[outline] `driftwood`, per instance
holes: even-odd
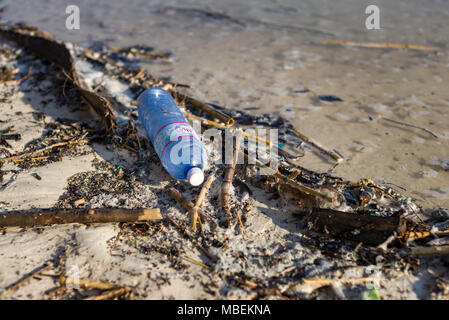
[[[69,51],[63,43],[58,43],[49,36],[36,30],[30,31],[29,28],[14,27],[10,29],[0,27],[0,36],[4,38],[15,42],[22,47],[29,50],[34,54],[39,57],[55,64],[62,69],[63,73],[66,77],[80,93],[84,99],[104,121],[105,126],[108,131],[112,131],[115,127],[116,119],[111,105],[108,100],[94,92],[83,87],[80,82],[76,71],[73,59]]]
[[[311,228],[313,231],[339,238],[363,243],[369,245],[379,245],[383,243],[395,232],[400,236],[406,231],[406,223],[404,219],[400,217],[394,216],[387,217],[375,216],[364,214],[350,213],[328,209],[316,208],[318,209],[312,209],[308,217],[309,222],[311,222]]]
[[[120,222],[130,222],[154,220],[162,219],[159,208],[149,209],[144,208],[138,209],[117,209],[103,208],[101,209],[62,209],[31,211],[27,212],[15,211],[0,214],[0,227],[17,226],[23,227],[30,226],[37,226],[55,224],[78,223],[97,223]]]
[[[124,296],[125,298],[130,296],[131,300],[133,296],[133,292],[130,288],[126,287],[122,287],[124,288],[120,288],[105,292],[105,293],[98,295],[85,298],[82,300],[108,300]]]
[[[198,213],[199,209],[202,204],[204,198],[211,185],[215,178],[213,175],[210,175],[205,183],[202,188],[196,202],[194,206],[191,210],[190,212],[192,217],[192,227],[194,232],[196,232],[196,225],[197,219],[200,223],[202,227],[201,221],[198,217]]]
[[[239,153],[242,134],[242,130],[236,130],[235,142],[233,145],[233,154],[232,163],[226,165],[223,181],[221,187],[221,205],[227,217],[231,219],[231,210],[229,204],[230,190],[232,183],[234,173]]]

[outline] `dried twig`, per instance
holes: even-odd
[[[124,288],[113,289],[115,290],[105,292],[105,293],[98,295],[85,298],[82,300],[108,300],[123,296],[129,295],[132,291],[131,289],[127,287],[122,287]]]
[[[195,264],[196,264],[204,268],[205,269],[209,270],[211,268],[207,265],[206,265],[195,259],[185,255],[184,258]]]
[[[339,40],[326,40],[322,41],[326,44],[339,45],[355,46],[359,47],[374,48],[387,48],[402,49],[425,50],[438,50],[438,48],[434,46],[419,45],[411,44],[386,43],[368,42],[359,42]]]
[[[395,120],[386,118],[387,117],[382,117],[382,119],[401,125],[410,127],[422,130],[428,133],[433,136],[433,137],[438,138],[438,135],[437,135],[433,132],[430,130],[423,127],[422,127],[407,123]]]
[[[171,89],[170,92],[174,97],[180,100],[182,100],[187,104],[189,104],[197,108],[202,110],[210,116],[215,118],[221,121],[227,125],[227,126],[231,126],[236,122],[233,118],[226,114],[207,104],[201,102],[195,99],[180,93],[176,91]]]
[[[220,128],[227,128],[227,126],[223,124],[210,120],[204,118],[199,116],[197,116],[187,112],[184,112],[184,114],[187,119],[198,120],[203,122],[207,125],[209,125]]]
[[[97,223],[120,222],[130,222],[139,221],[158,220],[162,219],[159,208],[149,209],[145,208],[133,209],[111,208],[104,208],[100,209],[55,209],[44,211],[42,209],[25,212],[18,211],[14,211],[0,214],[0,227],[13,226],[31,226],[55,224],[76,223]]]
[[[233,156],[232,163],[226,165],[223,181],[221,187],[221,205],[227,217],[231,219],[231,213],[229,204],[230,190],[237,161],[240,148],[241,139],[242,135],[242,131],[237,129],[235,138],[235,142],[233,145]]]
[[[298,267],[296,266],[290,266],[292,267],[288,267],[279,273],[281,274],[279,275],[283,275],[292,271],[296,269]]]
[[[108,290],[112,290],[117,289],[117,285],[109,283],[84,279],[76,279],[70,278],[70,279],[64,276],[59,277],[59,282],[61,286],[67,286],[68,284],[72,285],[76,285],[84,289],[89,289]]]
[[[313,141],[308,137],[297,130],[295,128],[293,131],[296,136],[297,136],[305,142],[311,147],[315,150],[316,150],[319,155],[323,156],[327,159],[332,159],[333,161],[340,162],[344,160],[341,156],[336,153],[332,151],[327,150],[321,146],[317,143]]]
[[[243,284],[248,286],[253,289],[257,288],[258,286],[259,285],[254,282],[247,279],[241,279],[239,278],[235,280],[241,284]]]
[[[27,79],[33,75],[32,71],[32,67],[30,67],[28,74],[18,79],[12,79],[0,81],[0,83],[11,82],[18,82],[20,83]]]
[[[52,266],[48,264],[44,264],[36,270],[22,279],[20,280],[16,283],[8,287],[5,291],[0,294],[0,300],[5,298],[7,295],[12,293],[16,291],[23,285],[24,285],[29,282],[29,281],[43,272],[47,270]]]
[[[199,208],[202,204],[204,198],[207,192],[215,178],[213,175],[210,175],[207,180],[205,184],[203,186],[201,190],[197,200],[194,206],[190,211],[192,219],[192,227],[194,232],[196,232],[196,225],[198,218],[198,212]]]
[[[168,195],[174,200],[180,204],[184,209],[189,211],[194,207],[194,203],[185,198],[178,190],[172,187],[168,189]],[[199,208],[198,211],[199,216],[204,220],[207,218],[211,221],[216,225],[218,226],[217,222]]]
[[[338,282],[346,284],[361,283],[379,281],[380,279],[378,278],[369,277],[365,278],[349,278],[329,279],[315,279],[317,278],[311,279],[304,279],[302,280],[304,284],[312,285],[316,285],[323,286],[332,284],[336,282]]]
[[[37,150],[32,151],[21,154],[0,159],[0,163],[2,162],[11,161],[15,161],[22,158],[27,157],[31,157],[35,155],[54,148],[57,147],[68,145],[78,144],[87,142],[89,141],[84,139],[80,139],[78,140],[72,140],[61,142],[56,143]]]

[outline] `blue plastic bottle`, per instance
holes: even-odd
[[[164,167],[171,176],[179,180],[184,180],[189,181],[191,185],[197,186],[203,182],[204,178],[203,170],[206,164],[207,158],[206,152],[199,138],[185,118],[172,97],[167,91],[159,88],[152,88],[144,91],[139,97],[137,101],[139,118],[143,124],[152,143]]]

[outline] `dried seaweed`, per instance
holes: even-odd
[[[76,151],[79,155],[83,154],[83,151],[77,151],[76,147],[88,142],[86,137],[89,133],[82,128],[63,127],[59,125],[54,128],[51,128],[51,124],[48,124],[49,127],[39,139],[36,139],[26,145],[23,151],[14,155],[10,155],[6,157],[0,158],[0,164],[9,161],[16,163],[20,168],[27,168],[41,166],[56,161],[60,161],[64,155],[74,154]]]
[[[80,93],[80,94],[86,101],[104,121],[105,127],[108,131],[114,131],[116,119],[111,104],[103,97],[94,92],[88,90],[81,85],[75,68],[73,59],[69,51],[63,43],[59,43],[53,40],[47,35],[34,29],[30,31],[30,27],[16,26],[7,29],[0,26],[0,35],[4,38],[15,42],[19,45],[29,50],[39,57],[56,64],[61,70],[66,77]]]

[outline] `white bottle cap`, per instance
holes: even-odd
[[[192,167],[187,173],[187,179],[192,186],[197,186],[203,183],[204,179],[204,175],[202,170],[198,167]]]

